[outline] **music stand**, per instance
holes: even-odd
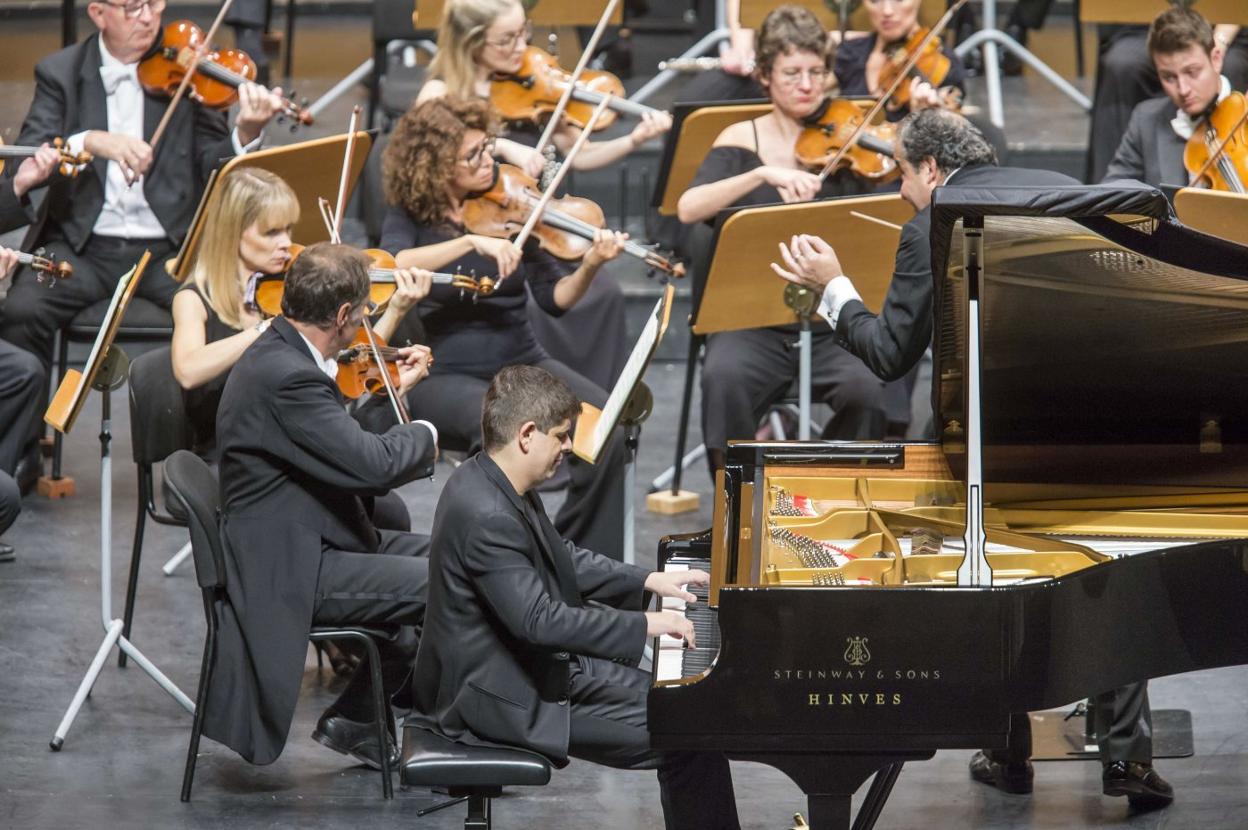
[[[1126,23],[1149,24],[1162,12],[1174,6],[1170,0],[1082,0],[1079,13],[1082,21],[1088,23]],[[1194,8],[1213,24],[1248,24],[1248,5],[1241,0],[1201,0]]]
[[[627,451],[625,471],[624,561],[629,564],[635,563],[635,509],[634,505],[635,465],[641,425],[653,409],[653,395],[642,379],[669,324],[675,287],[668,281],[661,297],[657,302],[602,410],[583,401],[573,440],[573,451],[579,458],[594,464],[617,426],[623,427]]]
[[[45,421],[59,432],[67,434],[74,424],[91,389],[100,391],[102,398],[100,445],[101,493],[101,541],[100,554],[101,616],[105,636],[50,742],[53,752],[61,749],[68,731],[96,681],[106,659],[114,646],[118,647],[190,713],[195,710],[192,701],[147,658],[122,635],[123,620],[112,616],[111,601],[111,513],[112,507],[111,454],[111,391],[124,383],[128,366],[126,354],[112,344],[117,330],[150,258],[150,252],[145,252],[139,262],[119,280],[102,326],[82,372],[72,369],[67,372],[45,414]]]
[[[1248,245],[1248,196],[1229,192],[1194,188],[1182,188],[1172,197],[1175,210],[1182,223],[1197,230],[1243,245]]]

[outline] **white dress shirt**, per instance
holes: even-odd
[[[133,239],[154,239],[168,236],[148,203],[141,182],[128,187],[120,164],[110,159],[107,163],[104,204],[92,231],[95,235]],[[105,88],[107,107],[108,132],[144,139],[144,114],[145,96],[137,78],[137,63],[124,64],[109,52],[102,37],[99,41],[101,60],[100,75]],[[262,135],[246,146],[240,145],[236,128],[230,135],[235,153],[241,155],[260,146]],[[73,134],[67,141],[69,152],[77,154],[84,150],[86,131]]]
[[[1182,110],[1178,108],[1175,118],[1170,121],[1173,130],[1178,136],[1186,141],[1191,138],[1201,118],[1194,119]],[[1229,79],[1223,75],[1220,79],[1220,86],[1217,104],[1231,94],[1232,88]]]
[[[331,379],[336,381],[339,368],[336,358],[331,357],[325,358],[316,346],[300,331],[296,328],[298,333],[316,362],[319,369]],[[438,441],[438,430],[432,423],[425,420],[416,420],[411,423],[423,425],[429,429],[436,445]]]

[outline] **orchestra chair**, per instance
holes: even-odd
[[[373,62],[368,84],[367,125],[377,126],[376,116],[379,109],[384,119],[383,132],[389,132],[390,126],[410,108],[425,80],[425,66],[405,66],[403,51],[409,46],[420,48],[431,55],[437,51],[434,44],[435,32],[431,29],[416,29],[413,25],[411,0],[375,0],[372,7]]]
[[[181,801],[189,802],[203,725],[202,713],[211,676],[219,624],[218,609],[229,603],[223,545],[219,531],[220,502],[218,484],[214,473],[200,457],[187,450],[178,450],[164,462],[166,489],[180,503],[188,517],[196,577],[202,592],[207,629],[195,710],[181,792]],[[387,747],[390,715],[382,684],[379,653],[373,639],[363,628],[317,627],[310,629],[309,640],[313,642],[331,639],[356,641],[361,645],[369,671],[380,747]],[[384,750],[381,754],[381,772],[383,799],[394,798],[389,753]]]
[[[173,328],[171,313],[143,297],[134,296],[113,341],[117,345],[140,343],[166,343],[172,338]],[[57,335],[57,379],[64,378],[68,367],[69,343],[94,343],[111,302],[108,298],[98,301],[79,312]],[[39,478],[38,492],[49,499],[72,495],[74,491],[73,478],[62,476],[63,434],[54,430],[51,475]]]
[[[438,788],[447,792],[452,798],[416,813],[420,817],[467,800],[468,810],[464,825],[465,830],[491,830],[491,800],[499,796],[504,786],[543,786],[550,781],[551,769],[548,759],[536,753],[517,748],[481,747],[455,742],[414,725],[405,725],[400,770],[401,787]]]
[[[165,498],[163,511],[156,504],[153,468],[178,450],[192,448],[192,438],[181,389],[173,375],[170,347],[163,347],[136,357],[130,365],[128,380],[131,442],[138,483],[137,514],[123,618],[123,636],[130,640],[146,521],[149,517],[158,524],[187,527],[187,517],[176,500]],[[124,667],[127,661],[125,651],[119,651],[119,666]]]

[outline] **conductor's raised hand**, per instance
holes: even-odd
[[[629,237],[627,233],[615,231],[608,229],[599,229],[595,232],[594,243],[584,257],[585,264],[592,268],[597,268],[606,262],[614,259],[622,253]]]
[[[484,236],[476,234],[468,234],[467,238],[476,253],[484,257],[494,259],[498,269],[498,283],[509,276],[519,266],[522,256],[521,252],[510,240]]]
[[[812,290],[822,295],[828,284],[837,277],[843,275],[843,270],[834,250],[828,243],[816,236],[802,234],[793,236],[789,243],[779,243],[779,250],[783,265],[773,262],[770,267],[780,276],[788,281]]]
[[[415,385],[428,376],[432,359],[431,348],[421,345],[401,347],[398,351],[397,365],[399,373],[399,392],[406,395]]]
[[[681,599],[687,602],[697,602],[697,597],[685,589],[687,585],[708,585],[710,580],[709,573],[695,568],[684,571],[658,571],[650,573],[645,581],[644,588],[660,597],[668,597]]]
[[[647,636],[669,636],[679,639],[683,639],[690,648],[695,647],[695,636],[693,624],[681,614],[673,611],[654,611],[645,613],[647,624]]]

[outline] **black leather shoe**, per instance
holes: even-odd
[[[984,752],[980,751],[973,756],[969,768],[972,779],[996,788],[1004,792],[1014,794],[1030,794],[1033,789],[1034,771],[1030,761],[1019,764],[1008,764],[991,760]]]
[[[6,543],[0,542],[0,562],[9,562],[15,560],[15,550],[12,545]]]
[[[18,486],[21,495],[26,496],[32,491],[39,477],[43,472],[43,463],[38,442],[34,442],[27,447],[17,464],[13,477]]]
[[[999,54],[1001,58],[1001,71],[1003,75],[1016,77],[1022,75],[1023,69],[1023,62],[1014,51],[1004,48],[999,48]],[[1005,28],[1005,33],[1010,36],[1022,46],[1026,47],[1028,43],[1028,29],[1017,24],[1010,24]]]
[[[348,719],[332,708],[326,710],[318,721],[311,737],[319,743],[341,754],[345,754],[374,769],[381,770],[381,758],[377,742],[375,723],[369,722],[360,722]],[[397,769],[399,758],[398,751],[392,739],[387,737],[387,748],[391,770]]]
[[[1139,810],[1154,810],[1169,806],[1174,798],[1172,787],[1162,778],[1151,764],[1122,761],[1116,761],[1105,766],[1103,772],[1103,793],[1108,796],[1127,796],[1130,806]]]

